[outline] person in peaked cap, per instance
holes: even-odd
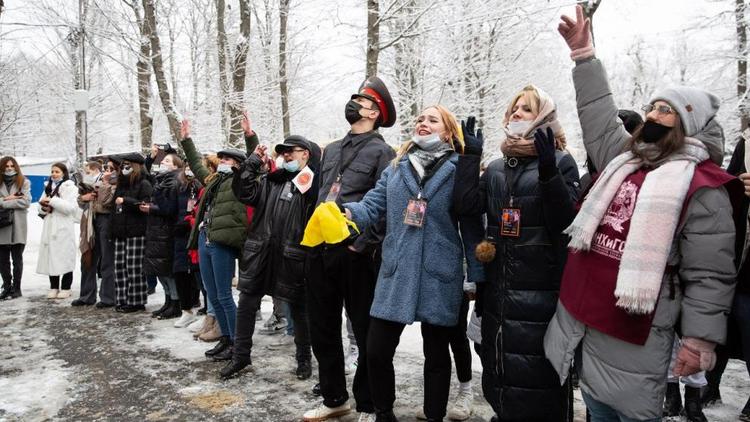
[[[323,398],[323,404],[303,414],[306,421],[319,421],[349,413],[348,397],[341,331],[342,302],[352,326],[356,344],[350,340],[350,354],[357,357],[357,365],[352,388],[356,402],[356,410],[365,418],[375,412],[370,392],[367,364],[366,342],[370,320],[369,314],[380,264],[380,248],[385,232],[385,218],[337,245],[323,245],[316,247],[308,253],[309,268],[307,276],[308,313],[313,351],[319,364],[320,391]],[[351,128],[343,138],[327,146],[320,163],[318,204],[327,201],[334,201],[338,204],[360,201],[376,184],[382,172],[395,157],[395,152],[377,131],[378,127],[391,127],[396,119],[396,111],[389,93],[383,81],[373,76],[365,81],[345,106],[344,115]]]
[[[234,353],[232,361],[221,370],[221,378],[228,378],[236,374],[251,363],[252,338],[254,333],[256,317],[263,295],[270,295],[275,299],[288,303],[294,327],[295,356],[297,361],[296,375],[298,379],[309,379],[312,374],[310,340],[306,307],[304,262],[309,249],[300,245],[308,221],[316,205],[318,193],[316,179],[312,164],[318,146],[301,136],[292,135],[286,138],[283,143],[276,145],[275,150],[283,159],[283,163],[278,170],[270,172],[270,161],[265,146],[258,146],[234,175],[233,192],[240,201],[254,208],[253,220],[244,245],[238,287],[240,293],[237,314]]]
[[[359,98],[369,100],[376,106],[379,113],[379,117],[376,121],[375,128],[380,127],[392,127],[396,120],[396,110],[390,94],[382,80],[376,76],[372,76],[363,82],[357,93],[351,96],[351,100],[355,100]],[[356,101],[363,108],[370,110],[372,108],[366,108],[366,105]],[[348,103],[347,110],[350,107]]]
[[[236,262],[245,240],[248,223],[248,210],[235,196],[232,190],[233,173],[247,157],[242,150],[232,149],[221,150],[218,155],[220,162],[217,168],[217,176],[209,177],[210,173],[202,161],[202,155],[198,152],[190,136],[189,121],[183,120],[181,130],[181,145],[185,153],[190,168],[198,181],[204,185],[205,189],[199,203],[194,226],[191,231],[188,241],[188,249],[198,249],[201,275],[208,299],[211,303],[222,335],[218,344],[205,353],[207,357],[217,361],[231,360],[235,332],[236,306],[232,294],[232,280]],[[252,129],[247,113],[243,113],[242,125],[247,153],[254,151],[258,143],[258,137]]]

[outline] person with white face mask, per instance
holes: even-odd
[[[185,153],[190,169],[194,172],[196,179],[206,186],[199,203],[194,226],[188,240],[188,249],[198,249],[199,253],[201,277],[222,335],[217,345],[205,353],[206,357],[218,361],[231,360],[235,333],[236,307],[232,294],[232,280],[236,263],[244,242],[248,224],[248,210],[235,196],[232,191],[233,173],[258,144],[258,137],[252,129],[250,120],[246,112],[241,123],[244,134],[246,151],[235,149],[226,149],[218,152],[219,163],[216,176],[209,178],[209,172],[202,162],[202,156],[197,150],[190,136],[189,121],[183,120],[181,128],[181,145]]]

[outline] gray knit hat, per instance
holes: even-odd
[[[681,119],[686,136],[692,137],[699,133],[717,112],[720,105],[720,101],[718,97],[706,91],[695,88],[683,86],[675,86],[657,92],[650,100],[651,105],[658,100],[665,101],[675,108]]]

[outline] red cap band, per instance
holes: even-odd
[[[381,122],[388,122],[388,112],[385,103],[380,95],[374,90],[368,87],[363,89],[360,93],[372,98],[378,106],[380,113],[380,118]]]

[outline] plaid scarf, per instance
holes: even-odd
[[[666,162],[647,174],[638,196],[618,273],[616,290],[617,306],[635,314],[650,314],[655,309],[667,261],[685,198],[693,177],[696,164],[709,159],[708,150],[700,141],[686,137],[684,149],[668,158]],[[646,163],[629,151],[614,158],[603,171],[586,197],[575,220],[564,232],[572,237],[569,246],[573,251],[587,251],[603,217],[625,178],[642,167]]]

